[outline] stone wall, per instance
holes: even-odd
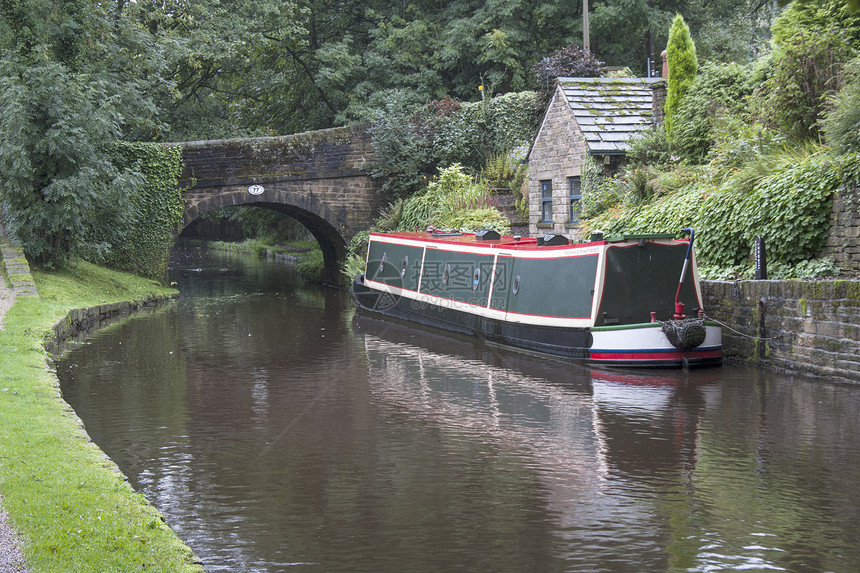
[[[822,254],[836,261],[841,269],[843,275],[854,276],[860,276],[860,214],[858,210],[860,206],[860,188],[856,184],[843,186],[833,199],[833,206],[830,221],[830,228],[826,245]]]
[[[722,331],[726,358],[759,366],[814,375],[830,380],[841,380],[860,383],[860,280],[788,280],[784,281],[702,281],[702,289],[707,315],[727,325]]]
[[[369,168],[375,159],[370,138],[362,125],[294,134],[287,136],[189,142],[181,144],[184,167],[180,182],[188,202],[184,224],[188,224],[209,211],[237,204],[280,204],[325,219],[333,228],[343,227],[346,235],[369,226],[377,209],[379,182],[370,177]],[[252,185],[263,187],[260,195],[248,193]]]
[[[587,149],[583,135],[568,107],[568,103],[561,89],[557,88],[545,115],[529,156],[529,234],[534,237],[552,233],[568,235],[571,229],[570,220],[569,177],[580,176]],[[543,180],[551,180],[553,192],[553,219],[551,223],[541,222],[541,188],[539,182]]]

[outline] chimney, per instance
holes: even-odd
[[[652,118],[655,125],[659,125],[663,123],[665,115],[664,108],[667,92],[667,80],[664,78],[651,84],[652,96]],[[665,58],[664,60],[664,71],[665,69]]]

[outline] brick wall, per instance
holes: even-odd
[[[581,175],[582,166],[587,152],[586,143],[580,130],[568,108],[567,102],[560,88],[557,88],[543,121],[529,156],[529,234],[534,237],[552,233],[568,235],[571,229],[569,222],[570,216],[568,177]],[[551,180],[553,191],[553,222],[544,224],[541,219],[541,191],[540,184],[541,180]]]
[[[724,348],[727,358],[759,366],[804,373],[832,380],[843,380],[860,383],[860,280],[788,280],[784,281],[702,281],[702,288],[705,308],[708,315],[730,327],[723,329]]]

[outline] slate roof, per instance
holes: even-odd
[[[652,109],[652,85],[662,80],[658,78],[582,78],[560,77],[558,81],[577,122],[583,132],[590,155],[609,155],[625,153],[630,147],[630,141],[635,132],[653,126]]]

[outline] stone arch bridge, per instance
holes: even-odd
[[[183,229],[208,212],[235,205],[251,205],[271,208],[292,216],[306,227],[319,242],[325,261],[325,281],[334,283],[339,280],[339,264],[344,258],[348,241],[359,231],[369,227],[380,206],[378,190],[381,183],[370,177],[369,170],[374,158],[369,136],[363,126],[350,126],[277,137],[199,141],[174,144],[181,147],[184,169],[180,181],[187,203],[182,225]]]

